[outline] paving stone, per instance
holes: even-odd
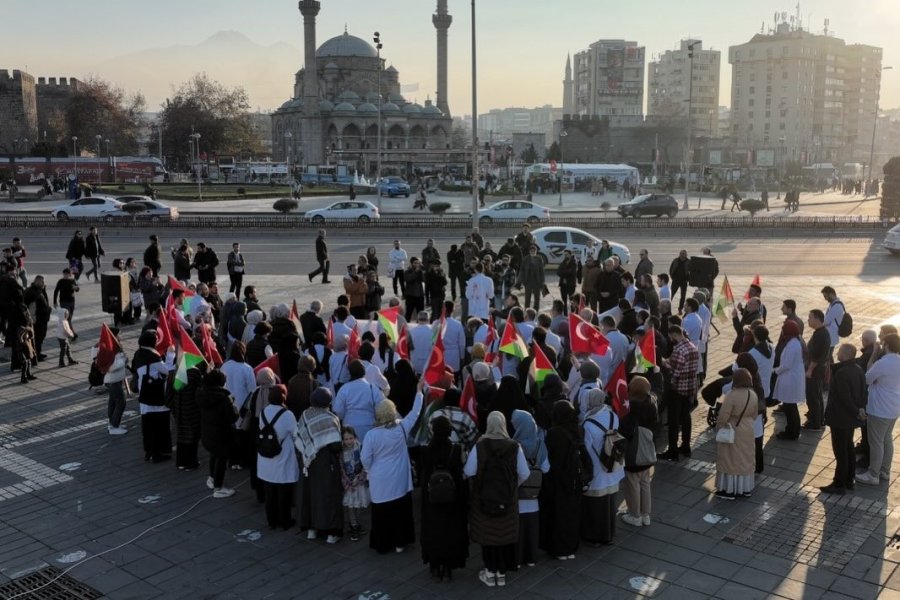
[[[727,583],[726,579],[697,571],[688,570],[679,577],[674,583],[679,587],[681,587],[705,594],[709,597],[714,594]]]
[[[878,597],[879,590],[878,586],[856,579],[844,576],[838,576],[832,584],[830,590],[856,598],[867,599]]]

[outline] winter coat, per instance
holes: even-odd
[[[192,444],[199,440],[201,429],[201,411],[198,401],[198,394],[201,378],[200,370],[193,368],[187,371],[188,384],[178,391],[171,387],[168,403],[176,425],[176,442],[183,444]]]
[[[73,238],[69,243],[66,255],[66,259],[72,259],[81,260],[85,255],[85,251],[86,249],[84,240],[80,238]]]
[[[197,393],[197,402],[200,408],[201,439],[204,447],[210,454],[221,457],[226,457],[230,454],[233,444],[234,424],[239,416],[234,407],[232,397],[225,388],[213,388],[201,387]]]
[[[538,256],[531,256],[530,254],[523,259],[521,267],[519,271],[517,285],[522,285],[527,289],[539,289],[545,284],[545,277],[543,260]]]
[[[837,363],[832,366],[832,379],[825,412],[825,424],[832,428],[851,429],[858,425],[859,410],[866,407],[867,394],[865,372],[852,360]]]
[[[564,259],[557,269],[557,274],[559,278],[559,289],[565,291],[570,294],[575,292],[578,275],[578,264],[573,257],[569,259]]]

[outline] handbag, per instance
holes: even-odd
[[[628,441],[625,458],[625,465],[628,467],[646,467],[654,465],[657,461],[656,450],[653,433],[648,427],[636,426],[633,437]]]
[[[729,422],[723,427],[716,432],[716,442],[730,444],[734,444],[735,440],[735,428]],[[749,391],[748,389],[745,405],[738,419],[737,426],[739,426],[743,416],[749,404]]]

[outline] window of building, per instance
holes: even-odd
[[[779,125],[779,129],[781,130],[785,130],[785,124],[786,123],[782,122]]]
[[[754,107],[754,99],[750,98],[748,102],[748,105],[752,107],[753,105]]]
[[[755,86],[750,86],[749,88],[749,92],[750,94],[754,94],[755,92]]]

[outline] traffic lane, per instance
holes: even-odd
[[[881,249],[881,237],[828,239],[818,238],[738,238],[691,232],[685,236],[614,235],[608,232],[608,238],[629,246],[634,269],[640,248],[647,248],[658,272],[667,271],[669,263],[683,247],[690,254],[699,254],[702,247],[709,245],[720,262],[720,272],[740,274],[768,273],[783,275],[860,275],[876,278],[897,276],[900,260]],[[232,242],[238,241],[248,263],[248,277],[254,273],[275,275],[295,274],[315,265],[314,231],[306,230],[293,232],[162,230],[160,234],[164,266],[169,269],[171,262],[167,251],[184,237],[193,244],[202,241],[218,252],[221,272],[225,272],[224,262]],[[465,234],[461,231],[435,231],[428,235],[406,231],[399,232],[359,230],[334,231],[328,237],[333,270],[355,261],[370,246],[374,246],[383,266],[394,239],[400,239],[410,256],[419,255],[428,238],[433,240],[443,256],[453,243],[461,243]],[[28,230],[21,234],[28,252],[26,264],[31,273],[65,267],[64,257],[70,234],[61,232],[40,232]],[[149,233],[101,228],[101,236],[106,253],[105,260],[108,265],[114,257],[135,257],[140,261],[148,242]],[[509,236],[488,233],[487,239],[497,251]],[[555,266],[550,265],[547,272],[555,273]]]

